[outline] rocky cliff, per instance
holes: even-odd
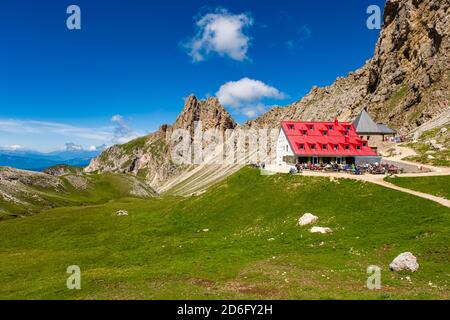
[[[225,130],[235,128],[237,125],[230,115],[218,101],[217,98],[209,98],[206,100],[199,100],[193,96],[189,96],[186,101],[183,109],[173,125],[162,125],[157,132],[151,134],[145,137],[139,138],[126,144],[113,146],[91,161],[90,165],[84,171],[88,173],[101,172],[112,172],[129,173],[141,177],[155,190],[159,191],[163,184],[170,179],[191,169],[193,166],[176,164],[172,160],[172,152],[174,143],[171,139],[173,131],[179,129],[183,129],[188,131],[193,139],[196,124],[200,121],[202,125],[201,130],[203,132],[210,129],[214,129],[223,134]]]
[[[363,108],[367,107],[371,115],[381,122],[385,122],[405,134],[450,108],[450,10],[450,0],[388,0],[385,6],[382,30],[375,49],[374,57],[358,70],[349,73],[347,77],[339,78],[331,86],[323,88],[314,87],[303,99],[286,107],[276,107],[254,121],[247,122],[247,126],[258,127],[262,126],[277,127],[281,119],[331,120],[337,117],[341,120],[352,120]]]

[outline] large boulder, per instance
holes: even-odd
[[[315,223],[318,219],[318,217],[310,213],[305,213],[300,219],[299,217],[298,224],[299,226],[303,226]]]
[[[418,270],[419,269],[419,265],[416,258],[412,253],[408,252],[404,252],[399,255],[394,259],[390,265],[390,269],[397,272],[400,271],[407,271],[414,272]]]
[[[319,233],[323,234],[330,233],[333,231],[330,228],[326,227],[312,227],[310,230],[311,233]]]

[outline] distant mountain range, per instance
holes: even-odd
[[[46,153],[30,150],[19,149],[15,150],[7,149],[0,149],[0,166],[6,166],[20,169],[36,171],[41,171],[48,167],[60,164],[63,164],[80,167],[84,167],[88,165],[91,159],[97,156],[104,150],[106,146],[101,146],[93,150],[85,150],[81,148],[74,148],[68,147],[64,150]]]

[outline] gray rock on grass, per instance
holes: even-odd
[[[419,264],[417,262],[417,258],[410,252],[404,252],[399,255],[394,259],[390,265],[390,269],[395,272],[402,271],[416,272],[419,268]]]

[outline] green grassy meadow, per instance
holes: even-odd
[[[26,204],[10,202],[0,196],[0,221],[35,214],[47,209],[59,207],[67,207],[91,205],[104,203],[129,196],[134,184],[137,180],[133,177],[120,174],[106,173],[97,175],[81,176],[86,182],[86,188],[75,188],[68,180],[71,175],[60,177],[62,185],[57,188],[51,187],[44,188],[37,186],[27,186],[26,192],[22,192],[18,198]],[[149,193],[155,193],[150,188],[146,188]]]
[[[256,170],[245,168],[201,195],[184,198],[165,196],[149,199],[117,198],[103,204],[54,208],[29,217],[0,221],[0,299],[449,299],[450,249],[450,210],[433,202],[379,186],[349,179],[332,181],[328,179],[287,175],[263,176]],[[388,265],[399,253],[410,250],[417,258],[421,268],[415,273],[392,273]],[[332,234],[311,234],[308,227],[296,226],[298,218],[308,211],[320,217],[317,225],[334,229]],[[379,265],[382,270],[382,290],[366,289],[367,270],[368,265]],[[81,290],[66,289],[67,269],[71,264],[81,267]],[[129,216],[116,216],[115,211],[128,210]]]

